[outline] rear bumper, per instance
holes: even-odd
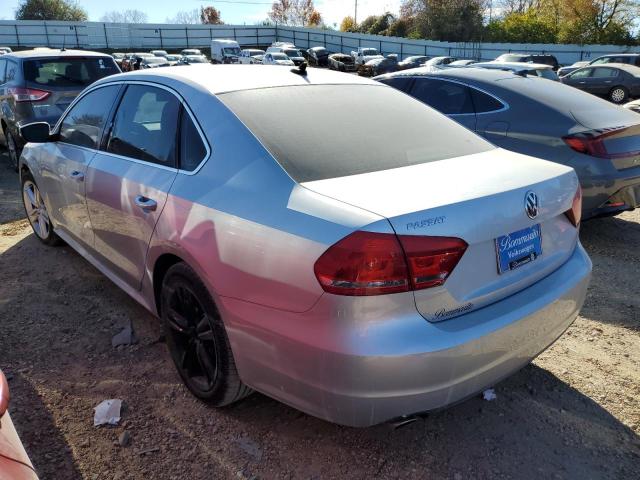
[[[591,273],[591,262],[579,243],[572,257],[555,272],[530,287],[499,302],[459,317],[437,323],[427,322],[416,310],[412,300],[400,294],[377,297],[339,299],[326,293],[309,312],[298,314],[277,311],[231,299],[221,299],[221,309],[241,378],[251,387],[307,413],[340,424],[362,427],[379,423],[401,416],[447,406],[485,389],[523,367],[554,342],[576,318],[584,300]]]
[[[612,174],[582,177],[578,171],[583,192],[583,219],[587,219],[600,216],[614,215],[623,211],[631,210],[640,205],[640,167],[634,167],[616,171]],[[624,205],[611,206],[619,203]]]

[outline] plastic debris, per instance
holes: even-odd
[[[497,399],[497,396],[493,388],[492,388],[484,390],[483,393],[483,399],[487,401],[492,401]]]
[[[117,425],[121,418],[120,414],[122,403],[121,399],[109,399],[102,402],[93,410],[95,411],[94,418],[94,426],[105,425],[103,424]]]
[[[138,343],[138,339],[134,332],[133,327],[130,322],[130,324],[123,328],[122,331],[112,337],[112,347],[116,347],[120,345],[132,345]]]

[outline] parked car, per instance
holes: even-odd
[[[549,80],[558,81],[558,75],[553,70],[551,66],[546,64],[527,63],[515,62],[495,62],[478,62],[471,65],[474,67],[492,69],[508,70],[517,73],[540,77]]]
[[[256,49],[245,49],[242,50],[239,58],[239,62],[243,64],[253,64],[263,62],[261,57],[258,61],[258,56],[262,57],[266,53],[264,50]]]
[[[12,49],[9,47],[0,47],[0,55],[8,53],[12,53]]]
[[[262,62],[265,65],[273,65],[290,66],[294,66],[294,63],[286,54],[278,52],[267,52],[264,56]]]
[[[560,66],[556,57],[550,54],[533,54],[511,53],[505,53],[495,59],[496,62],[521,63],[533,63],[550,65],[554,71],[557,71]]]
[[[199,64],[206,63],[210,63],[207,58],[203,55],[182,55],[178,63],[181,65]]]
[[[637,113],[640,113],[640,100],[635,100],[622,105],[624,106],[624,108],[628,109]]]
[[[235,63],[239,63],[239,59],[241,52],[240,46],[237,41],[228,39],[211,39],[211,59],[212,63],[221,63],[226,64]]]
[[[354,59],[355,64],[356,68],[366,63],[371,60],[384,58],[378,51],[376,48],[366,47],[359,47],[356,51],[351,51],[351,55]]]
[[[640,96],[640,67],[623,64],[608,64],[605,66],[590,66],[581,68],[559,79],[563,83],[578,88],[592,94],[606,98],[612,102],[617,104],[621,104],[627,102],[629,98],[634,98]]]
[[[358,75],[369,77],[386,73],[393,72],[398,70],[398,64],[397,55],[391,54],[386,57],[369,61],[365,64],[358,67]]]
[[[46,124],[25,125],[22,133],[31,140],[21,158],[21,181],[24,203],[36,237],[49,246],[62,239],[162,321],[168,347],[178,372],[192,393],[215,406],[228,405],[248,395],[253,388],[317,417],[351,426],[365,426],[459,402],[519,370],[555,341],[577,317],[588,287],[591,264],[579,240],[580,201],[578,180],[572,168],[502,150],[413,98],[362,77],[317,69],[299,70],[257,65],[241,68],[226,65],[149,71],[103,79],[85,91],[51,132]]]
[[[590,65],[598,65],[612,63],[628,64],[638,66],[640,67],[640,54],[627,54],[624,53],[620,54],[612,54],[600,56],[590,61],[575,62],[571,67],[562,67],[558,72],[559,76],[563,76],[582,67]]]
[[[434,70],[425,68],[376,77],[380,81],[403,91],[431,106],[503,148],[563,164],[575,169],[582,185],[583,201],[583,219],[615,214],[635,208],[640,200],[635,193],[640,187],[640,117],[598,98],[556,82],[549,82],[504,71],[475,68],[471,67]]]
[[[581,67],[588,65],[590,63],[587,61],[578,61],[569,66],[564,66],[559,68],[557,72],[558,76],[561,77],[576,70]]]
[[[446,66],[456,67],[460,67],[472,65],[480,62],[476,61],[478,60],[466,59],[462,59],[460,60],[456,60],[452,62],[451,62]]]
[[[440,56],[438,57],[434,57],[428,60],[424,63],[423,62],[423,66],[429,67],[444,66],[449,64],[457,60],[455,57],[444,56]]]
[[[0,369],[0,478],[8,480],[37,480],[38,477],[28,456],[21,442],[11,419],[8,409],[10,402],[10,394],[7,380],[3,372]]]
[[[113,55],[112,56],[117,65],[122,69],[122,62],[125,57],[126,54],[121,52],[115,52],[111,54]]]
[[[283,45],[267,47],[266,54],[273,53],[281,53],[286,55],[296,66],[301,64],[305,59],[301,52],[294,46],[285,44]]]
[[[180,55],[183,56],[201,56],[203,55],[201,51],[202,50],[189,48],[181,50]]]
[[[140,69],[156,68],[170,66],[170,62],[168,61],[166,57],[159,57],[156,56],[152,57],[147,57],[141,60]]]
[[[307,49],[307,59],[308,63],[312,66],[323,67],[327,67],[329,62],[329,57],[330,53],[325,47],[318,46]]]
[[[169,53],[165,50],[160,49],[158,50],[151,50],[150,53],[155,56],[158,57],[166,57],[168,54]]]
[[[165,57],[170,66],[173,66],[180,62],[181,57],[182,59],[181,55],[175,54],[169,54]]]
[[[122,62],[122,71],[132,71],[140,69],[140,65],[145,58],[154,58],[154,55],[144,52],[137,52],[126,55],[123,59]]]
[[[87,51],[73,50],[45,49],[47,50],[26,50],[3,55],[0,60],[0,138],[7,147],[11,166],[17,170],[19,156],[25,141],[20,135],[20,126],[37,121],[44,121],[54,125],[66,108],[84,88],[98,79],[121,72],[111,55]]]
[[[423,64],[432,58],[428,56],[410,56],[399,62],[398,63],[398,70],[404,70],[412,68],[417,68]]]
[[[357,70],[354,58],[350,55],[345,54],[341,53],[335,53],[328,56],[328,65],[329,69],[333,70],[337,70],[343,72],[353,72]]]

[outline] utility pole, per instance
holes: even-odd
[[[354,22],[357,26],[357,14],[358,0],[355,0],[355,7],[354,18]]]

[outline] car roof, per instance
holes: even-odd
[[[590,68],[614,68],[618,69],[623,70],[635,76],[640,76],[640,67],[633,65],[626,64],[622,63],[616,63],[613,62],[609,63],[599,64],[595,65],[591,64],[585,66],[578,69],[579,70]]]
[[[19,58],[23,59],[36,58],[47,58],[70,57],[76,57],[80,56],[85,57],[110,57],[110,55],[104,53],[82,50],[73,50],[69,49],[65,50],[60,49],[38,48],[39,49],[26,50],[15,52],[5,54],[4,58]]]
[[[474,66],[479,67],[483,67],[488,66],[491,68],[502,68],[527,69],[529,70],[534,69],[552,69],[552,66],[547,64],[543,64],[524,62],[498,62],[493,61],[489,62],[482,62],[474,64]]]
[[[355,85],[379,85],[379,83],[367,78],[323,69],[307,69],[306,75],[297,74],[282,66],[258,65],[219,65],[204,64],[194,65],[187,69],[183,67],[167,67],[159,71],[145,70],[113,75],[99,80],[96,84],[106,83],[125,80],[141,80],[169,84],[177,82],[206,90],[213,94],[218,94],[235,91],[259,89],[287,86],[348,84]]]
[[[594,60],[597,60],[598,58],[617,57],[635,57],[640,56],[640,53],[619,53],[615,54],[607,54],[596,57]]]
[[[445,76],[451,78],[463,80],[474,80],[479,79],[483,81],[491,81],[500,80],[517,77],[521,78],[510,70],[493,69],[473,68],[475,64],[467,68],[453,68],[434,66],[420,67],[401,71],[383,75],[377,78],[423,76]]]

